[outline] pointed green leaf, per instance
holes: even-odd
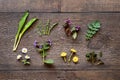
[[[48,59],[43,61],[45,62],[43,63],[48,64],[53,64],[55,62],[51,59]]]
[[[72,34],[72,38],[75,39],[77,38],[77,32],[75,32]]]

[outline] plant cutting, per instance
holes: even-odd
[[[76,26],[72,25],[72,23],[70,19],[68,19],[64,22],[66,23],[63,25],[65,32],[68,37],[70,36],[74,39],[76,39],[78,35],[79,29],[80,31],[80,26]]]
[[[26,25],[25,23],[29,14],[28,10],[27,13],[26,11],[21,19],[20,19],[18,27],[18,30],[15,37],[15,43],[14,41],[13,51],[17,51],[16,50],[19,44],[21,39],[24,34],[30,27],[37,19],[38,18],[32,18],[29,22],[28,21]]]
[[[100,59],[99,60],[98,56],[101,57],[102,57],[102,52],[99,53],[99,55],[97,54],[93,51],[94,52],[87,53],[86,56],[87,61],[95,65],[100,65],[105,63]]]
[[[101,26],[100,22],[98,21],[93,21],[92,23],[88,24],[88,29],[86,35],[86,40],[90,40],[99,30]]]
[[[44,44],[40,45],[39,44],[35,39],[34,44],[34,46],[39,53],[41,54],[43,63],[48,64],[53,64],[55,62],[51,59],[45,59],[48,54],[46,53],[50,48],[52,44],[51,40],[46,41]]]
[[[53,23],[52,25],[50,20],[48,20],[45,25],[41,22],[39,23],[37,27],[37,32],[38,30],[39,35],[49,35],[53,28],[54,28],[59,24],[57,23]]]

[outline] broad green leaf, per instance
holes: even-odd
[[[75,39],[77,38],[77,32],[75,32],[72,34],[72,38]]]
[[[48,59],[43,61],[45,62],[43,63],[48,64],[53,64],[55,62],[51,59]]]

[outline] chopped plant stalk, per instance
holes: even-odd
[[[88,24],[88,29],[86,35],[86,39],[89,40],[97,33],[101,26],[99,21],[93,21],[92,23]]]
[[[21,39],[23,35],[27,30],[28,29],[29,29],[32,24],[37,20],[36,18],[32,18],[25,26],[19,35],[19,37],[16,45],[14,49],[12,50],[15,51],[16,51],[17,48]]]
[[[52,45],[51,40],[46,41],[44,44],[40,45],[39,46],[39,47],[36,47],[36,44],[38,46],[38,42],[37,44],[35,39],[34,45],[37,50],[41,55],[43,60],[43,63],[48,64],[53,64],[53,60],[50,59],[46,60],[45,59],[45,58],[47,55],[46,51],[50,49],[51,45]]]
[[[41,35],[49,35],[51,31],[54,27],[58,25],[58,23],[51,24],[49,19],[46,24],[47,25],[43,25],[41,22],[37,27],[38,33]]]
[[[14,41],[13,52],[16,45],[17,41],[19,37],[19,35],[23,28],[27,18],[29,14],[28,11],[26,11],[23,16],[20,20],[18,26],[18,30],[15,37],[15,43]]]

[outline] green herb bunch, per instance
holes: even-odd
[[[53,23],[52,25],[49,19],[45,25],[41,22],[39,23],[37,27],[37,32],[38,30],[39,35],[49,35],[52,29],[58,25],[58,23]]]
[[[53,64],[55,62],[51,59],[45,59],[48,54],[47,53],[47,52],[50,48],[52,44],[51,41],[51,40],[46,41],[44,44],[41,45],[40,46],[36,40],[34,42],[34,46],[41,55],[43,60],[43,63],[48,64]]]
[[[93,37],[100,28],[101,26],[99,21],[95,21],[89,24],[88,25],[88,29],[86,35],[86,39],[89,40]]]
[[[94,52],[89,52],[91,53],[87,53],[86,56],[87,61],[95,65],[97,65],[104,64],[102,60],[98,58],[101,57],[102,57],[102,52],[99,53],[99,55]]]
[[[26,11],[20,20],[18,26],[18,30],[15,37],[15,43],[14,41],[13,51],[17,51],[16,50],[19,44],[21,39],[24,34],[30,27],[37,19],[38,18],[32,18],[29,22],[28,21],[26,25],[25,22],[26,22],[28,15],[29,17],[29,13],[30,12]]]

